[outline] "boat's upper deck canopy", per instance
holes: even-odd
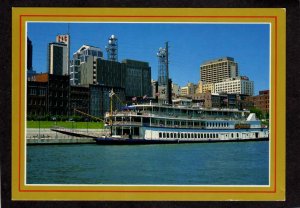
[[[243,110],[224,108],[202,108],[198,106],[193,106],[189,107],[185,106],[180,106],[155,104],[149,103],[151,104],[142,104],[126,106],[122,108],[119,112],[117,111],[112,114],[118,116],[130,115],[158,117],[178,118],[193,119],[246,119],[250,113],[248,110]]]
[[[165,111],[173,111],[174,109],[175,113],[177,110],[194,111],[202,111],[211,112],[209,111],[216,112],[225,112],[244,113],[250,113],[250,111],[248,110],[241,110],[233,108],[205,108],[197,106],[190,106],[192,107],[184,106],[165,105],[155,104],[139,104],[137,105],[132,105],[123,107],[121,110],[125,110],[142,111],[140,110],[147,111],[153,111],[155,112],[160,110]]]

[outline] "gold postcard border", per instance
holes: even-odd
[[[185,16],[181,15],[140,15],[120,15],[116,14],[112,15],[85,15],[69,14],[65,15],[59,14],[16,14],[14,13],[13,17],[19,16],[19,45],[18,49],[19,55],[19,67],[18,102],[19,100],[18,111],[19,112],[18,119],[19,123],[18,127],[18,151],[18,190],[15,189],[15,183],[13,183],[13,193],[20,192],[26,192],[30,193],[35,192],[61,193],[64,192],[75,193],[94,192],[117,193],[142,193],[140,192],[149,193],[193,193],[230,193],[245,193],[249,194],[258,193],[271,193],[275,194],[277,191],[277,179],[278,181],[277,173],[278,169],[277,164],[278,163],[277,156],[277,128],[277,98],[276,100],[277,92],[277,74],[279,57],[278,56],[278,24],[277,15],[268,16],[264,15],[259,15],[257,16],[253,15],[244,16],[240,15],[236,16],[218,16],[208,15],[204,16],[190,15]],[[24,149],[21,147],[24,146],[24,123],[22,123],[24,116],[24,112],[22,115],[22,110],[24,107],[24,101],[22,91],[22,86],[25,86],[22,82],[22,68],[24,60],[24,54],[21,52],[24,51],[25,45],[22,41],[22,38],[24,41],[24,30],[26,21],[25,18],[29,18],[38,18],[45,17],[49,18],[62,17],[76,18],[80,17],[95,18],[117,18],[113,21],[121,21],[117,19],[132,18],[136,19],[139,18],[167,18],[166,22],[171,21],[175,18],[190,20],[192,18],[204,18],[208,19],[215,18],[222,19],[227,18],[234,19],[239,18],[244,20],[251,18],[259,18],[261,19],[270,18],[274,20],[274,22],[270,21],[271,27],[270,31],[272,39],[271,46],[274,42],[274,47],[272,47],[271,56],[271,65],[275,68],[274,73],[270,73],[272,74],[271,81],[275,80],[271,93],[273,98],[271,103],[274,103],[274,108],[272,107],[271,115],[274,116],[274,121],[272,118],[272,126],[274,131],[272,131],[274,147],[271,146],[270,151],[271,149],[270,155],[271,153],[270,164],[272,160],[272,155],[274,155],[274,167],[272,168],[272,163],[270,169],[270,187],[275,189],[263,189],[258,191],[251,188],[254,187],[234,187],[240,190],[230,190],[231,186],[228,190],[223,190],[229,187],[214,187],[212,188],[217,190],[208,190],[212,187],[190,187],[189,186],[190,190],[167,190],[163,188],[155,186],[151,187],[157,190],[149,190],[149,187],[132,186],[138,189],[136,190],[125,190],[129,186],[121,187],[117,187],[117,190],[107,190],[106,188],[103,190],[97,190],[94,188],[88,187],[92,190],[85,190],[81,189],[73,190],[71,189],[75,187],[69,187],[65,189],[59,190],[55,190],[54,187],[44,187],[40,190],[36,189],[36,187],[29,186],[25,186],[20,183],[22,182],[21,176],[22,172],[24,175],[24,164],[21,164],[21,160],[22,152],[24,153]],[[275,169],[274,170],[274,181],[272,186],[272,178],[271,169]],[[280,197],[277,196],[277,199],[283,199],[285,194],[280,194]],[[119,12],[127,9],[121,9],[118,11],[109,11],[112,13]],[[13,73],[16,72],[14,62],[13,64]],[[17,94],[16,87],[13,91],[13,95]],[[17,8],[18,12],[22,13],[23,9]],[[202,197],[197,196],[195,199],[202,200]],[[82,22],[86,22],[89,20],[79,20]],[[13,109],[15,109],[15,102],[13,102]],[[124,197],[116,197],[116,199],[121,199]],[[280,193],[284,193],[284,190],[280,190]],[[235,22],[245,22],[240,20],[241,21],[232,21]],[[244,197],[233,197],[239,199]],[[13,79],[13,84],[17,81]],[[166,199],[174,198],[172,197],[167,197]],[[103,23],[104,22],[108,21],[102,19]],[[13,36],[15,37],[15,32],[13,32]],[[133,198],[138,198],[138,196],[134,196]],[[281,14],[281,17],[284,16],[286,15]],[[199,188],[203,190],[195,190]],[[217,196],[214,200],[218,200]],[[32,10],[24,9],[28,11],[27,12]],[[177,9],[172,9],[172,12]],[[283,62],[285,61],[284,57],[282,61]],[[272,66],[271,71],[274,71]],[[59,20],[65,22],[66,20]],[[210,22],[216,22],[211,20],[210,20]],[[146,189],[144,190],[137,190],[139,189]],[[69,198],[74,200],[73,197]],[[72,10],[71,8],[66,10]],[[215,8],[210,10],[216,10]],[[52,18],[51,21],[55,21]],[[35,19],[30,21],[36,21]],[[69,21],[75,21],[73,20],[67,20]],[[133,22],[137,22],[135,19]],[[182,21],[183,24],[186,21]],[[13,145],[13,151],[15,146]],[[272,150],[272,149],[274,149],[274,154]],[[283,46],[279,47],[282,49]],[[15,195],[20,195],[18,194],[12,194]],[[275,76],[273,79],[273,74]],[[97,200],[97,198],[92,198]],[[131,199],[133,197],[128,197]],[[154,199],[150,197],[153,201]],[[16,8],[13,10],[16,11]],[[275,30],[275,33],[272,31]],[[15,49],[15,46],[12,48]],[[224,22],[228,22],[228,20]],[[274,65],[272,64],[274,61]],[[194,198],[191,200],[195,200]]]

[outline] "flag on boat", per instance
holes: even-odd
[[[132,101],[136,101],[137,99],[137,97],[134,97],[133,96]]]
[[[113,88],[109,93],[109,97],[111,97],[116,94],[114,92],[113,90]]]
[[[147,97],[147,95],[145,95],[144,94],[143,99],[146,99]]]

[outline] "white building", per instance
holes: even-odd
[[[216,93],[220,93],[224,92],[229,93],[243,94],[252,96],[254,93],[254,82],[249,80],[249,78],[245,76],[240,76],[240,77],[224,79],[222,82],[216,83],[215,84],[215,91]]]
[[[103,53],[100,48],[92,46],[86,45],[82,45],[73,55],[73,60],[71,60],[70,65],[70,84],[72,85],[76,85],[80,84],[79,81],[79,71],[80,65],[84,64],[85,63],[89,60],[90,62],[91,58],[88,57],[92,57],[93,63],[93,65],[89,67],[93,67],[93,75],[96,80],[96,59],[100,58],[103,59]]]

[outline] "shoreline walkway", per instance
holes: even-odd
[[[80,144],[95,143],[95,138],[100,137],[107,134],[109,132],[105,129],[71,129],[59,127],[54,127],[52,128],[27,128],[26,131],[26,141],[27,145],[44,144]]]

